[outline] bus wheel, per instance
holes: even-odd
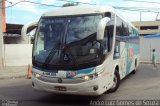
[[[117,70],[115,70],[114,79],[113,80],[114,82],[112,86],[107,92],[111,93],[116,91],[119,87],[120,83],[120,76]]]

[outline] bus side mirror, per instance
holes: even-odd
[[[22,39],[27,43],[30,44],[31,42],[31,36],[27,36],[28,30],[31,32],[31,30],[32,30],[37,27],[37,22],[38,24],[37,20],[36,22],[29,23],[23,26],[21,30]]]
[[[29,23],[23,26],[21,32],[22,37],[23,36],[26,36],[27,34],[27,30],[32,27],[34,28],[37,27],[37,22],[38,24],[37,20],[36,22]]]
[[[111,19],[108,17],[104,17],[106,18],[101,19],[98,25],[97,30],[97,38],[98,42],[99,40],[103,40],[104,36],[105,28],[107,24]]]

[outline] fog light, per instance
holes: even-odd
[[[40,74],[35,74],[35,77],[38,78],[40,77]]]
[[[93,89],[94,91],[98,90],[98,86],[94,86]]]
[[[34,77],[39,78],[41,75],[37,73],[32,73]]]
[[[86,80],[89,80],[90,79],[89,76],[84,76],[85,81]]]

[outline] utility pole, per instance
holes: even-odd
[[[156,16],[156,22],[158,19],[159,11]]]
[[[142,14],[140,10],[140,22],[142,21],[141,17],[142,19]]]
[[[0,0],[0,72],[2,68],[3,70],[4,66],[4,45],[3,38],[2,27],[3,23],[2,25],[2,16],[3,18],[2,14],[2,10],[5,9],[2,4],[6,1]],[[3,27],[4,27],[5,26],[3,26]]]

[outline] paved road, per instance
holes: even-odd
[[[145,64],[141,64],[138,69],[137,73],[133,75],[132,74],[128,76],[124,79],[121,82],[119,89],[114,93],[103,94],[103,95],[97,97],[81,96],[53,94],[45,92],[39,92],[32,89],[31,84],[31,80],[26,79],[24,78],[20,79],[16,79],[0,80],[0,100],[24,100],[21,104],[25,103],[25,106],[29,105],[33,103],[38,103],[38,105],[44,105],[48,104],[53,105],[89,105],[91,101],[102,100],[150,100],[160,100],[160,65],[158,70],[154,70],[152,69],[152,65]],[[30,101],[25,101],[27,100],[32,100]]]

